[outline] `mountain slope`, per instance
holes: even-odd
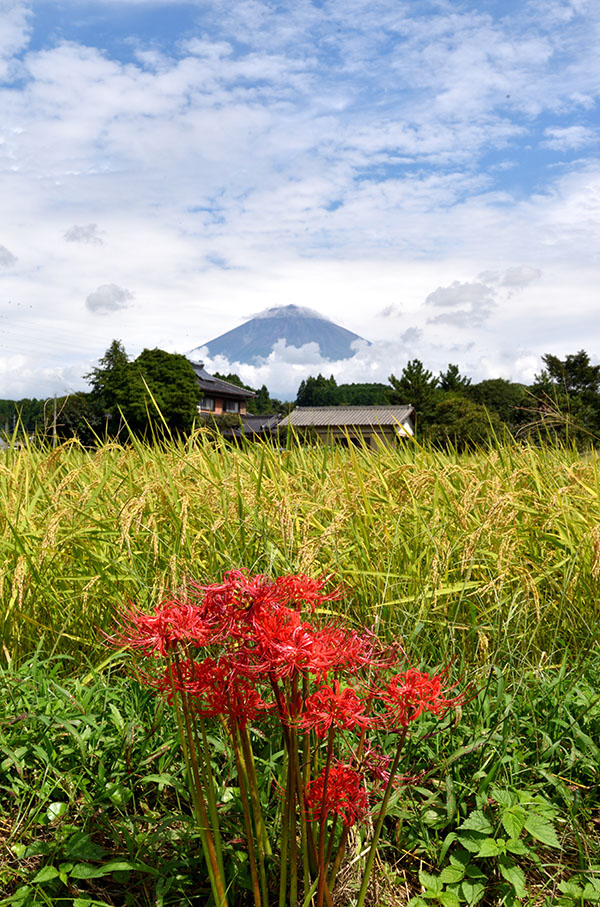
[[[312,310],[294,305],[270,308],[236,328],[225,333],[202,345],[207,348],[211,359],[220,354],[232,362],[254,363],[258,359],[268,357],[278,340],[284,340],[288,346],[300,347],[311,342],[318,343],[322,357],[332,361],[350,358],[355,354],[352,343],[363,338],[325,318]],[[187,354],[190,359],[198,354],[201,346]]]

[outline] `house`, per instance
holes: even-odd
[[[207,415],[217,415],[228,414],[245,415],[247,400],[254,397],[256,393],[210,375],[204,368],[204,363],[191,362],[193,369],[203,393],[199,406],[199,413]]]
[[[289,427],[301,433],[307,432],[326,442],[336,441],[345,444],[365,444],[373,449],[380,444],[392,445],[403,439],[413,436],[415,431],[415,410],[411,405],[393,406],[372,406],[297,407],[279,423],[279,431],[283,432]]]

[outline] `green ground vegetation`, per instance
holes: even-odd
[[[244,566],[274,576],[283,572],[334,573],[349,591],[341,607],[352,622],[371,625],[384,637],[402,640],[410,662],[428,670],[450,663],[453,679],[474,689],[451,734],[437,734],[425,721],[418,744],[406,755],[407,784],[399,790],[386,823],[382,858],[370,902],[384,905],[429,904],[585,905],[598,902],[600,826],[600,657],[598,625],[600,594],[600,479],[598,454],[565,446],[501,446],[481,452],[436,451],[411,444],[402,450],[254,445],[233,449],[203,430],[185,440],[103,445],[88,451],[74,441],[51,450],[27,446],[0,454],[0,652],[3,695],[0,710],[0,890],[7,904],[201,905],[207,902],[206,877],[170,715],[157,698],[130,678],[125,657],[107,648],[100,631],[110,629],[114,608],[127,599],[147,608],[191,578],[215,580],[228,568]],[[229,757],[214,736],[223,810],[237,810],[239,797]],[[236,905],[248,904],[247,864],[233,839],[226,848]],[[261,757],[276,780],[280,758],[265,739]],[[350,907],[356,894],[349,865],[345,902]],[[356,856],[369,830],[365,826],[353,841]]]

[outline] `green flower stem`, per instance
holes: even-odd
[[[395,756],[390,771],[390,776],[387,784],[375,827],[372,842],[368,854],[361,887],[356,907],[363,907],[379,839],[385,816],[395,777],[404,743],[407,735],[407,729],[404,728],[400,737]]]
[[[242,753],[235,723],[231,718],[231,735],[236,762],[245,829],[255,907],[263,907],[261,896],[254,844],[254,837],[249,806],[249,800]]]
[[[326,805],[330,770],[333,752],[333,746],[335,731],[333,725],[329,729],[328,736],[325,769],[323,781],[323,789],[321,806],[319,820],[318,863],[319,882],[317,888],[317,907],[323,907],[324,887],[326,880],[326,872],[324,862],[325,832],[327,814]]]
[[[259,793],[251,745],[247,728],[238,726],[239,738],[241,742],[245,777],[249,790],[254,821],[254,825],[259,864],[259,869],[262,898],[265,904],[268,905],[268,896],[265,863],[265,849],[266,830],[263,819]]]
[[[289,819],[290,801],[290,759],[286,749],[285,757],[287,764],[285,769],[286,777],[286,790],[282,808],[280,856],[279,899],[279,907],[286,907],[287,870],[288,862]]]
[[[210,824],[199,778],[197,764],[194,770],[194,761],[190,752],[190,741],[193,747],[189,725],[189,720],[179,694],[175,687],[171,673],[169,671],[174,706],[184,760],[192,794],[192,798],[213,895],[217,907],[227,907],[225,879],[220,870],[213,837],[210,830]]]
[[[268,856],[272,856],[272,849],[267,832],[261,805],[259,791],[259,787],[254,756],[249,734],[247,727],[240,728],[240,732],[251,794],[255,808],[255,824],[257,825],[264,852]]]

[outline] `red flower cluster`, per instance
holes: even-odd
[[[334,681],[333,687],[324,685],[306,699],[303,713],[298,725],[305,731],[314,730],[318,738],[325,738],[332,726],[348,730],[367,727],[373,722],[365,713],[366,705],[352,688],[348,687],[340,691],[340,681]]]
[[[312,821],[319,820],[322,814],[327,815],[335,814],[341,818],[345,826],[350,827],[367,815],[368,811],[368,804],[367,793],[362,775],[350,766],[339,763],[331,766],[329,773],[326,789],[325,788],[325,768],[320,775],[306,786],[305,803],[308,815]]]
[[[377,694],[388,708],[383,720],[384,725],[389,728],[395,724],[405,728],[425,711],[429,712],[438,717],[443,717],[449,709],[458,706],[464,699],[464,695],[448,698],[441,684],[447,672],[435,675],[412,669],[391,678],[386,687]]]

